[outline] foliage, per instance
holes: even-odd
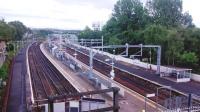
[[[40,30],[35,30],[33,31],[36,36],[39,37],[46,37],[50,34],[53,34],[53,31],[52,30],[44,29],[38,29]]]
[[[81,32],[80,33],[78,36],[79,39],[100,39],[102,35],[101,32],[102,31],[95,31],[91,30],[87,25],[86,28]]]
[[[154,22],[158,24],[163,25],[168,27],[169,26],[178,26],[180,24],[180,20],[182,16],[182,0],[150,0],[148,3],[150,7],[149,8],[151,12],[150,12],[153,16]]]
[[[0,20],[0,39],[3,39],[8,40],[13,38],[15,33],[15,29],[14,28],[9,26],[4,20]]]
[[[122,1],[118,1],[114,7],[113,18],[114,19],[117,21],[119,28],[120,26],[121,31],[123,31],[129,29],[135,30],[140,29],[140,28],[145,26],[148,19],[146,18],[148,17],[147,14],[147,10],[143,8],[143,7],[142,3],[138,0],[120,0]]]
[[[1,67],[0,68],[0,79],[1,77],[4,81],[7,77],[9,72],[10,67],[9,69],[9,65],[10,65],[12,60],[15,55],[14,51],[12,50],[13,51],[8,51],[7,54],[6,60],[5,61]],[[11,45],[12,45],[12,44],[11,43]]]
[[[150,25],[143,31],[144,41],[145,44],[148,44],[161,45],[163,53],[162,51],[162,62],[165,63],[174,65],[175,63],[175,58],[176,60],[182,51],[183,49],[183,40],[180,36],[176,29],[167,29],[166,27],[159,25]]]
[[[114,40],[119,40],[122,42],[117,41],[116,45],[117,44],[134,43],[138,43],[142,42],[142,40],[139,36],[141,35],[141,31],[140,30],[144,28],[147,24],[149,24],[151,19],[150,18],[148,15],[147,10],[144,8],[142,3],[138,0],[120,0],[122,1],[118,1],[114,7],[114,10],[111,18],[103,28],[103,33],[107,42],[111,42],[109,41],[110,39],[108,38],[118,38]],[[137,31],[137,33],[134,32]],[[133,38],[134,37],[136,38]]]
[[[27,30],[26,26],[22,25],[24,24],[18,21],[14,21],[7,23],[3,20],[0,20],[0,39],[7,40],[21,40],[23,36],[27,31]],[[28,31],[30,31],[29,29]]]
[[[144,42],[147,44],[163,44],[164,46],[164,42],[168,41],[167,40],[167,36],[166,35],[168,34],[168,30],[166,29],[167,28],[159,25],[151,25],[149,26],[145,29],[144,28],[143,34],[144,38]]]
[[[182,53],[184,45],[183,38],[180,36],[179,31],[178,33],[175,29],[171,29],[168,33],[167,37],[168,36],[167,44],[166,49],[166,51],[164,48],[165,57],[166,55],[165,59],[165,63],[166,61],[168,65],[175,65],[175,63],[178,59],[180,54]]]
[[[183,12],[182,4],[183,0],[147,0],[147,2],[144,6],[139,0],[118,0],[114,6],[113,12],[111,17],[103,27],[102,30],[102,34],[104,37],[104,43],[108,45],[109,44],[123,44],[127,43],[132,44],[152,44],[161,45],[162,49],[162,64],[164,64],[185,67],[194,66],[199,69],[199,70],[195,69],[196,71],[200,71],[199,67],[200,67],[200,29],[196,28],[192,22],[193,20],[191,15],[187,12]],[[83,32],[80,33],[79,38],[92,38],[93,31],[87,27]],[[153,49],[152,52],[153,57],[156,57],[155,49]],[[143,52],[144,56],[149,56],[149,52]]]
[[[193,26],[192,22],[192,18],[190,14],[188,12],[184,13],[182,11],[182,0],[149,0],[147,3],[148,10],[149,12],[152,16],[154,23],[166,26],[167,27],[176,27],[180,26],[191,27]]]
[[[12,39],[17,40],[21,40],[22,39],[24,34],[27,32],[27,28],[26,27],[22,22],[18,21],[14,21],[7,23],[16,30],[15,31],[14,38]]]
[[[109,45],[121,44],[121,40],[115,37],[111,37],[110,39],[109,37]]]
[[[8,73],[8,64],[3,64],[1,68],[0,69],[0,78],[1,78],[5,79]]]
[[[195,27],[193,23],[192,22],[193,20],[191,15],[187,12],[185,12],[182,16],[181,22],[183,26],[184,25],[186,27]]]
[[[8,43],[6,46],[6,50],[7,52],[15,50],[14,49],[14,45],[12,43]]]
[[[187,65],[191,65],[197,63],[198,61],[198,59],[195,53],[193,52],[185,52],[180,56],[180,60],[183,64],[187,66]]]

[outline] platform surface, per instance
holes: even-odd
[[[8,100],[7,111],[8,112],[25,112],[26,110],[26,96],[25,83],[26,67],[26,48],[22,49],[21,50],[15,58],[12,70],[12,73],[9,75],[13,75],[12,76],[10,91]]]
[[[161,77],[155,73],[155,71],[150,70],[146,69],[136,66],[135,65],[120,61],[116,61],[114,62],[114,66],[115,66],[122,69],[127,71],[135,75],[151,81],[154,82],[155,82],[164,86],[171,86],[171,88],[175,89],[183,93],[187,94],[191,93],[200,96],[200,82],[193,81],[181,83],[174,82],[167,79]],[[110,57],[97,53],[94,57],[100,60],[110,64],[111,62],[111,61]],[[78,49],[82,51],[80,52],[88,53],[89,55],[88,51],[82,48],[80,48]],[[104,60],[109,59],[110,61],[106,61]]]

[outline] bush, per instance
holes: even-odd
[[[180,60],[183,65],[184,63],[184,66],[191,66],[197,64],[198,60],[198,58],[194,52],[185,52],[180,56]]]
[[[10,63],[9,62],[5,62],[0,69],[0,78],[5,79],[6,79],[6,78],[8,74],[9,69],[9,65]]]
[[[8,44],[7,45],[6,50],[7,52],[15,50],[14,49],[14,45],[10,43]]]

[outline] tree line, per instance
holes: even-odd
[[[103,34],[106,45],[117,44],[126,44],[124,43],[133,44],[152,44],[161,45],[162,49],[162,65],[170,65],[191,68],[196,72],[200,73],[200,44],[199,46],[200,40],[200,29],[195,26],[192,21],[193,21],[192,16],[187,12],[183,12],[183,0],[147,0],[147,2],[143,4],[140,0],[119,0],[114,6],[113,12],[111,17],[103,27],[102,30],[97,33],[87,28],[80,33],[79,38],[100,38]],[[153,62],[156,62],[155,55],[155,49],[151,49],[152,51]],[[148,56],[150,55],[147,51],[144,55]]]
[[[12,21],[7,23],[3,18],[1,21],[0,19],[0,39],[3,40],[8,40],[6,41],[13,40],[20,40],[24,37],[23,36],[26,32],[30,32],[31,30],[25,26],[22,22],[18,21]]]

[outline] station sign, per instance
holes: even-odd
[[[153,97],[155,97],[155,93],[151,93],[153,94],[146,94],[147,99],[148,98]]]

